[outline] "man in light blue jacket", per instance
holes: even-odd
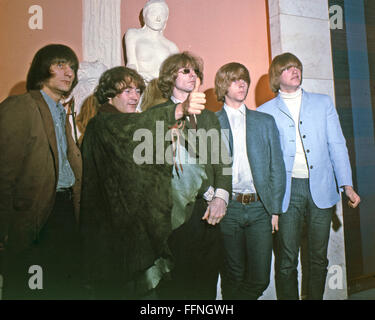
[[[277,97],[259,107],[259,111],[267,113],[274,117],[280,134],[280,140],[286,169],[287,179],[286,190],[283,200],[283,213],[279,219],[279,230],[277,236],[277,250],[275,268],[276,291],[278,299],[291,299],[295,300],[299,298],[297,274],[298,256],[303,224],[307,224],[309,267],[308,299],[322,299],[326,280],[328,262],[327,251],[333,207],[340,199],[340,191],[344,191],[349,200],[348,205],[354,208],[359,204],[360,198],[352,186],[352,175],[346,143],[335,108],[329,96],[325,95],[306,92],[300,87],[302,80],[302,64],[298,58],[290,53],[284,53],[274,58],[270,67],[269,75],[272,92],[278,93]]]

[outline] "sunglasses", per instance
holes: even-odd
[[[185,75],[189,74],[191,71],[195,71],[194,72],[197,76],[200,72],[199,69],[194,69],[194,70],[190,68],[184,68],[178,72],[181,73]]]

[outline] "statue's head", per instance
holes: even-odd
[[[149,0],[145,5],[143,9],[143,18],[146,26],[156,31],[160,31],[164,30],[169,14],[169,10],[168,6],[164,0]]]

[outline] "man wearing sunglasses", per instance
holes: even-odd
[[[231,174],[225,174],[225,168],[231,170],[223,162],[230,163],[220,157],[218,162],[213,161],[214,154],[221,153],[211,146],[211,140],[199,141],[201,148],[203,143],[208,155],[205,163],[194,164],[188,161],[183,162],[182,158],[191,160],[193,156],[188,151],[190,144],[195,144],[198,139],[188,139],[187,143],[182,143],[182,136],[176,146],[175,166],[173,170],[172,187],[178,196],[190,192],[194,189],[193,185],[199,181],[201,187],[196,188],[197,192],[189,197],[185,212],[188,217],[186,222],[173,232],[169,239],[168,243],[174,257],[174,268],[172,272],[172,279],[161,292],[161,298],[178,299],[215,299],[221,252],[220,236],[218,224],[226,213],[226,208],[231,190]],[[220,125],[214,113],[204,109],[205,93],[198,92],[199,86],[203,78],[203,61],[187,52],[171,55],[161,66],[158,85],[167,102],[154,108],[162,108],[172,104],[176,104],[176,119],[180,120],[179,125],[192,132],[200,132],[214,130],[220,138]],[[229,159],[225,146],[224,155]],[[196,156],[202,156],[200,148]],[[184,130],[180,130],[182,135]]]
[[[162,66],[158,86],[167,102],[151,107],[141,113],[122,113],[126,106],[133,110],[138,98],[124,101],[119,95],[126,88],[141,89],[140,81],[126,68],[127,74],[114,90],[103,90],[103,80],[112,80],[107,83],[111,89],[116,82],[109,71],[103,75],[96,93],[97,98],[111,105],[101,105],[109,112],[100,114],[89,122],[82,146],[85,172],[83,181],[80,225],[88,255],[85,263],[92,266],[88,280],[93,290],[94,298],[138,299],[142,298],[197,299],[215,299],[219,264],[220,244],[217,224],[225,213],[227,197],[231,187],[231,175],[223,175],[225,167],[221,162],[211,164],[212,149],[208,149],[208,160],[204,163],[192,164],[181,161],[184,155],[194,157],[186,152],[183,138],[187,128],[192,128],[190,121],[195,120],[194,127],[207,131],[212,128],[220,135],[220,126],[216,117],[212,112],[204,110],[205,96],[197,90],[202,76],[202,65],[198,59],[185,52],[169,57]],[[175,161],[159,161],[160,151]],[[143,153],[152,153],[151,161],[144,160]],[[99,172],[98,176],[92,175],[97,182],[89,178],[91,173]],[[166,280],[172,269],[172,281]],[[147,137],[151,137],[151,143],[147,143]],[[86,135],[90,131],[98,134]],[[145,140],[138,139],[140,134]],[[99,117],[106,120],[98,121]],[[206,144],[200,141],[201,146]]]

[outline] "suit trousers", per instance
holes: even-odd
[[[27,299],[27,300],[74,299],[82,298],[81,274],[80,271],[81,263],[80,244],[78,234],[78,230],[75,218],[70,192],[57,192],[54,207],[46,223],[40,232],[38,238],[26,250],[16,253],[6,252],[4,282],[4,299],[20,300]],[[32,266],[37,266],[41,272],[28,269]]]
[[[186,300],[212,300],[216,299],[218,278],[222,255],[222,249],[219,225],[212,226],[202,219],[208,205],[204,199],[198,198],[195,202],[191,218],[185,223],[177,229],[173,231],[168,241],[168,243],[174,258],[174,267],[171,273],[171,280],[162,281],[158,288],[158,297],[161,299]]]
[[[298,259],[302,236],[302,231],[305,230],[307,243],[305,255],[307,259],[308,276],[307,279],[307,299],[315,300],[319,300],[323,298],[328,265],[327,252],[332,215],[333,208],[321,209],[314,204],[309,187],[309,179],[302,179],[292,178],[291,195],[290,204],[286,213],[279,216],[279,230],[276,235],[275,248],[275,279],[277,298],[281,300],[299,300],[299,295],[297,273]]]
[[[254,300],[258,299],[269,285],[272,253],[272,228],[271,217],[266,211],[261,201],[245,204],[232,200],[228,204],[227,212],[220,224],[221,233],[223,238],[224,258],[223,268],[221,272],[221,279],[223,299],[250,300]]]

